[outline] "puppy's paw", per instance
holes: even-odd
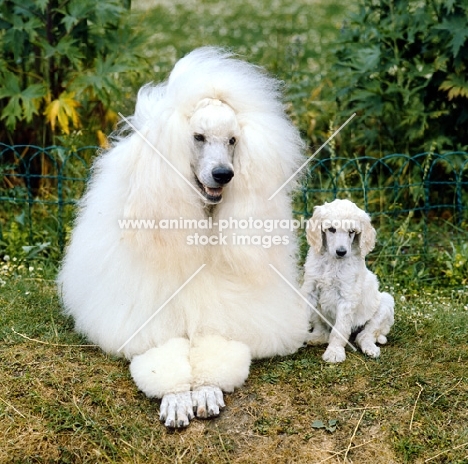
[[[207,418],[219,415],[221,409],[225,407],[225,404],[223,398],[223,394],[220,388],[213,386],[203,386],[192,391],[192,398],[193,410],[198,418]]]
[[[380,348],[376,345],[373,343],[368,342],[366,343],[361,344],[361,348],[363,352],[364,353],[369,356],[373,358],[376,358],[380,356]]]
[[[165,427],[176,428],[183,428],[188,426],[190,420],[194,418],[192,403],[191,391],[181,393],[169,394],[164,395],[161,401],[160,410],[160,420],[165,423]]]
[[[311,333],[309,333],[306,339],[306,343],[310,345],[320,345],[328,343],[329,335],[328,333],[314,331]]]
[[[326,350],[322,357],[323,360],[330,363],[339,363],[345,361],[346,357],[345,350],[343,347],[339,346],[331,346],[329,345]]]

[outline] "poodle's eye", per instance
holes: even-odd
[[[229,139],[229,143],[230,145],[234,145],[236,143],[236,139],[237,138],[233,137]]]
[[[194,134],[194,139],[199,142],[204,142],[205,140],[205,136],[202,134]]]
[[[331,226],[328,230],[330,231],[328,232],[335,233],[336,231],[336,229],[332,227]]]

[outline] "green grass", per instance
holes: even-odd
[[[126,361],[105,355],[74,332],[72,321],[62,315],[53,282],[41,278],[40,272],[23,269],[14,273],[4,271],[0,300],[1,369],[0,382],[0,431],[3,438],[0,453],[0,462],[37,463],[109,462],[202,463],[225,462],[298,462],[302,463],[342,462],[347,451],[348,462],[373,463],[421,463],[430,458],[436,463],[466,463],[468,458],[468,386],[466,341],[468,337],[468,288],[407,290],[403,285],[389,286],[397,301],[395,325],[379,360],[371,360],[359,352],[348,352],[347,360],[339,365],[329,365],[320,360],[325,347],[307,347],[292,356],[254,362],[246,386],[226,396],[226,408],[216,420],[195,420],[186,431],[170,432],[158,421],[159,401],[146,398],[132,382]],[[311,427],[316,420],[327,425],[336,420],[336,430]]]

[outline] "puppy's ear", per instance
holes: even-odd
[[[364,213],[361,218],[361,227],[362,227],[360,240],[359,244],[361,252],[361,255],[363,258],[374,249],[376,240],[376,231],[372,225],[370,217],[367,213]]]
[[[313,216],[309,220],[307,224],[307,240],[309,244],[313,249],[316,253],[320,253],[323,245],[322,236],[322,226],[323,212],[321,206],[315,206]]]

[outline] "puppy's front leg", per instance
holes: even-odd
[[[336,321],[330,334],[329,339],[329,344],[322,358],[325,362],[336,363],[342,362],[346,359],[345,348],[351,334],[352,320],[352,305],[347,302],[339,302],[337,306]]]
[[[317,284],[316,280],[312,278],[307,273],[304,278],[304,282],[301,289],[302,294],[307,301],[306,306],[307,304],[307,310],[309,314],[309,318],[312,325],[311,329],[315,326],[313,324],[314,320],[313,317],[317,311],[318,303],[318,293]]]
[[[309,323],[311,332],[308,333],[305,342],[310,345],[318,345],[328,343],[329,335],[329,328],[324,324],[323,320],[324,316],[321,314],[319,306],[318,297],[319,293],[316,280],[307,275],[306,274],[304,283],[301,290],[307,301],[307,310],[309,314]]]

